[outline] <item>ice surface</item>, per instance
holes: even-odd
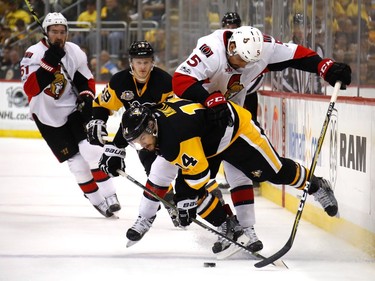
[[[138,213],[138,204],[142,190],[122,176],[114,179],[122,206],[118,219],[107,219],[101,216],[83,196],[66,164],[59,164],[43,140],[37,139],[30,140],[9,138],[0,138],[0,281],[50,281],[141,280],[205,280],[266,280],[369,281],[375,280],[375,260],[359,250],[306,222],[301,220],[293,247],[283,259],[290,269],[277,268],[271,265],[258,270],[253,266],[255,262],[247,253],[241,252],[226,260],[216,260],[210,249],[216,239],[214,235],[196,225],[191,225],[186,231],[174,227],[164,208],[159,211],[152,228],[141,241],[130,248],[126,248],[126,231],[134,222]],[[265,256],[271,255],[282,247],[288,239],[295,215],[260,197],[256,197],[257,234],[264,243],[264,250],[260,253]],[[128,148],[126,161],[127,173],[141,182],[145,181],[144,171],[134,151]],[[216,262],[216,267],[208,268],[203,266],[204,262]],[[230,200],[226,193],[225,198]]]

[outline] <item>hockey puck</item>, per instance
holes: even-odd
[[[216,263],[210,262],[204,262],[203,266],[204,264],[204,267],[216,267]]]

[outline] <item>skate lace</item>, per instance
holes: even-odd
[[[334,205],[332,199],[331,200],[330,190],[327,190],[327,188],[320,187],[317,192],[316,191],[313,195],[315,200],[319,202],[323,207],[324,208],[325,208],[331,205]]]
[[[136,221],[132,227],[132,229],[136,230],[138,233],[142,233],[147,232],[150,228],[152,224],[152,221],[144,217],[139,216]]]
[[[259,238],[257,236],[253,227],[246,227],[248,228],[244,228],[245,235],[250,238],[250,243],[253,243],[259,240]]]
[[[228,220],[226,221],[221,225],[218,228],[218,232],[219,232],[226,236],[227,234],[228,229],[228,225],[229,221]],[[226,240],[220,236],[218,238],[218,242],[223,242]]]

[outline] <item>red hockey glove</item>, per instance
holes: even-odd
[[[204,104],[207,108],[208,119],[210,120],[217,125],[221,127],[233,126],[233,121],[231,115],[231,113],[226,100],[224,96],[221,92],[217,91],[218,92],[213,92],[206,100]]]
[[[319,63],[318,68],[319,75],[323,78],[332,86],[334,86],[337,81],[341,81],[342,82],[341,89],[346,89],[346,85],[350,85],[351,81],[351,70],[350,66],[344,63],[337,63],[330,59],[324,59]]]

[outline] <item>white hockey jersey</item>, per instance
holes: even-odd
[[[264,34],[264,42],[262,54],[260,60],[254,63],[247,64],[245,68],[233,69],[228,62],[226,51],[228,39],[233,32],[230,30],[217,30],[212,33],[199,39],[195,48],[186,61],[185,61],[176,69],[176,73],[191,77],[198,81],[203,81],[203,87],[210,93],[216,91],[220,91],[229,100],[243,106],[246,94],[255,82],[257,77],[263,73],[267,72],[267,65],[286,61],[294,59],[298,45],[294,44],[285,44],[276,40],[272,37]],[[180,81],[174,81],[174,91],[180,96],[179,90],[180,84],[186,86],[183,76],[179,76]]]
[[[59,127],[63,125],[67,122],[67,116],[76,110],[77,93],[75,93],[69,80],[60,65],[59,70],[55,72],[55,80],[43,89],[39,89],[38,83],[28,83],[26,88],[25,84],[28,79],[35,79],[35,76],[30,75],[39,69],[41,61],[47,48],[43,40],[31,46],[27,49],[23,58],[20,63],[22,76],[21,79],[24,86],[24,90],[28,96],[30,101],[30,113],[35,114],[42,123],[54,127]],[[93,79],[93,75],[88,67],[86,54],[82,51],[78,45],[70,42],[66,42],[64,48],[66,53],[61,61],[72,80],[74,76],[78,70],[86,79]]]

